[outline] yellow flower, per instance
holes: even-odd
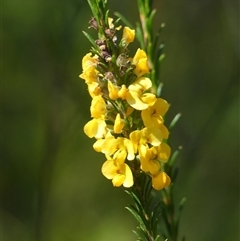
[[[169,104],[165,100],[161,98],[157,98],[157,99],[153,106],[150,106],[146,109],[141,112],[141,116],[145,126],[151,127],[152,126],[159,128],[160,126],[164,121],[163,117],[168,110],[169,106]]]
[[[114,27],[113,20],[114,19],[109,17],[108,20],[108,24],[110,29],[113,29]]]
[[[125,125],[123,118],[122,120],[119,113],[118,113],[115,120],[114,127],[114,133],[121,133],[124,126],[124,123]]]
[[[149,149],[147,145],[146,147],[141,149],[139,154],[141,163],[141,169],[145,172],[149,172],[154,175],[156,175],[159,171],[161,166],[160,165],[159,161],[157,160],[157,156],[153,148],[155,147],[150,148]]]
[[[123,27],[121,25],[117,27],[114,26],[113,22],[113,18],[110,18],[109,16],[108,20],[108,24],[110,29],[114,29],[119,30]]]
[[[128,90],[127,87],[125,85],[122,85],[118,93],[119,98],[123,99],[124,101],[127,97]]]
[[[171,149],[169,145],[163,142],[158,146],[157,147],[153,147],[155,155],[160,162],[165,163],[167,162],[169,158],[171,153]]]
[[[95,96],[92,100],[90,109],[91,115],[91,117],[96,118],[98,118],[105,119],[105,115],[107,111],[106,108],[106,104],[104,100],[101,96]]]
[[[127,164],[123,163],[119,163],[117,159],[113,159],[109,157],[107,157],[108,160],[103,164],[102,168],[102,172],[104,176],[108,179],[112,180],[113,185],[117,187],[121,186],[122,185],[125,187],[131,187],[133,184],[133,177],[132,172],[130,168]]]
[[[122,40],[125,46],[128,46],[128,44],[134,41],[135,35],[135,30],[133,30],[128,27],[124,27],[123,31],[123,35]]]
[[[160,145],[156,147],[154,146],[150,148],[142,148],[140,153],[139,153],[141,164],[141,169],[146,172],[150,172],[152,175],[156,175],[160,171],[161,165],[160,167],[160,163],[165,163],[167,162],[170,155],[171,150],[169,146],[165,143],[161,143]]]
[[[135,109],[139,110],[143,110],[147,108],[150,106],[154,105],[155,101],[156,101],[156,97],[154,94],[150,93],[143,93],[152,87],[152,83],[150,79],[145,77],[141,77],[138,79],[128,87],[128,91],[125,93],[126,99],[129,105]]]
[[[88,90],[91,97],[94,98],[96,96],[102,95],[101,89],[98,82],[90,82],[92,83],[87,83],[88,87]]]
[[[157,174],[152,176],[152,185],[154,189],[159,190],[160,190],[168,186],[171,182],[171,180],[169,176],[164,172],[161,171]]]
[[[107,140],[111,141],[110,142],[115,140],[115,137],[110,133],[112,132],[108,131],[105,136],[105,139],[98,139],[93,145],[93,147],[95,151],[105,153],[104,146],[104,142]]]
[[[145,152],[147,147],[148,147],[147,143],[151,144],[153,146],[158,146],[161,144],[163,137],[162,138],[162,133],[159,129],[153,128],[149,128],[145,127],[144,129],[131,132],[130,136],[130,140],[132,141],[134,148],[134,150],[135,154],[137,150],[141,153]]]
[[[114,154],[115,157],[120,156],[122,157],[121,160],[124,159],[125,161],[126,157],[128,160],[133,160],[135,157],[134,153],[134,148],[132,143],[129,139],[122,137],[118,137],[117,139],[107,138],[104,143],[102,147],[102,152],[106,154],[106,155],[110,155]]]
[[[104,138],[107,133],[107,130],[105,121],[102,119],[91,119],[84,127],[84,131],[86,135],[90,138],[96,137],[94,138],[99,139]]]
[[[161,131],[163,139],[168,139],[169,135],[169,132],[166,126],[162,123],[161,123],[159,127],[160,132]]]
[[[119,90],[119,87],[115,85],[110,81],[108,79],[108,87],[109,95],[110,99],[115,100],[119,98],[118,94]]]
[[[82,62],[83,73],[78,76],[83,79],[84,79],[86,83],[90,83],[98,81],[98,71],[96,69],[97,61],[98,63],[97,56],[91,57],[91,53],[88,53],[83,57]]]
[[[140,77],[147,73],[149,73],[149,69],[147,55],[144,50],[138,49],[136,53],[131,62],[132,62],[132,64],[136,66],[136,67],[133,72],[138,76],[136,77]]]

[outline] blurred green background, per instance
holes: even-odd
[[[121,188],[113,188],[111,182],[103,177],[100,171],[105,156],[92,150],[93,140],[87,138],[83,132],[83,126],[90,118],[89,110],[90,100],[84,81],[77,77],[81,72],[81,59],[90,50],[90,44],[82,34],[82,30],[95,34],[88,26],[91,14],[86,1],[76,0],[27,0],[23,1],[11,0],[2,0],[2,7],[2,170],[2,183],[1,187],[2,199],[2,241],[128,241],[137,240],[131,230],[135,228],[135,220],[124,207],[131,201]],[[232,0],[213,1],[201,0],[154,1],[159,13],[156,18],[156,29],[163,21],[166,25],[161,38],[166,43],[165,52],[166,56],[161,71],[161,79],[164,83],[163,96],[172,104],[167,117],[167,123],[180,111],[183,115],[171,136],[173,150],[182,145],[183,149],[176,163],[180,168],[175,191],[176,201],[186,195],[187,201],[180,224],[181,233],[186,235],[188,241],[239,241],[239,38],[239,2]],[[133,24],[138,20],[136,1],[118,0],[108,0],[112,15],[117,10],[126,16]]]

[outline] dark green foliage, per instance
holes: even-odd
[[[144,173],[139,173],[138,179],[135,179],[136,182],[130,191],[126,190],[127,194],[131,197],[134,202],[134,205],[129,205],[127,208],[133,215],[135,217],[139,224],[134,232],[137,236],[138,240],[150,241],[154,241],[158,240],[159,236],[158,232],[158,228],[160,212],[160,202],[155,199],[153,195],[152,195],[154,191],[151,185],[151,178]]]

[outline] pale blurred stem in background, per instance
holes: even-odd
[[[146,51],[151,72],[150,73],[150,78],[152,82],[155,95],[159,95],[158,91],[158,87],[160,83],[159,76],[160,61],[159,60],[161,54],[157,53],[158,49],[158,39],[162,26],[160,26],[159,30],[156,38],[153,32],[153,19],[156,11],[153,7],[153,0],[138,0],[139,17],[141,24],[141,28],[140,33],[142,30],[142,41],[140,41],[142,44],[142,48]],[[167,237],[168,241],[178,241],[178,228],[179,218],[175,212],[173,190],[175,178],[172,177],[174,173],[173,172],[173,168],[166,162],[165,167],[168,171],[168,175],[171,177],[172,181],[171,185],[165,189],[161,190],[162,200],[163,204],[162,205],[163,210],[162,212],[164,223],[167,233]]]

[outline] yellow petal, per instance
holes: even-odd
[[[103,165],[102,164],[102,168],[101,170],[103,175],[108,179],[112,179],[117,175],[117,171],[118,169],[116,165],[114,165],[114,161],[110,159],[110,160],[105,161]]]
[[[124,182],[125,178],[125,175],[119,174],[117,174],[112,180],[113,185],[117,187],[121,186]]]
[[[130,133],[130,139],[133,145],[134,151],[135,154],[137,151],[137,147],[138,149],[139,142],[141,138],[141,134],[142,135],[140,130],[137,130]]]
[[[94,118],[100,118],[104,119],[104,116],[107,111],[106,108],[106,104],[103,98],[101,97],[103,96],[95,96],[92,100],[90,109],[91,113],[91,116]]]
[[[147,108],[148,106],[148,104],[144,103],[139,97],[138,93],[132,92],[129,91],[129,92],[126,99],[129,105],[135,109],[138,110],[143,110]]]
[[[134,74],[135,74],[139,77],[149,72],[149,69],[147,57],[146,52],[140,49],[138,49],[135,55],[132,60],[132,64],[133,64],[137,67],[134,70]]]
[[[90,66],[96,66],[97,62],[97,56],[92,56],[94,57],[90,56],[93,54],[91,53],[89,53],[85,55],[82,60],[82,66],[83,70],[85,70]]]
[[[96,137],[94,138],[98,139],[103,139],[107,132],[106,128],[106,124],[104,120],[98,119],[91,119],[84,127],[84,131],[86,135],[90,138]]]
[[[154,94],[150,93],[146,93],[142,95],[141,99],[145,104],[146,102],[148,106],[150,106],[154,105],[154,104],[156,100],[156,96]]]
[[[170,146],[165,143],[161,143],[160,147],[159,148],[160,150],[158,156],[159,161],[163,162],[163,163],[167,162],[170,156],[171,152],[171,150]]]
[[[150,160],[149,163],[149,172],[153,175],[155,175],[159,173],[160,167],[160,163],[156,160]]]
[[[119,98],[118,94],[119,88],[119,87],[114,85],[111,81],[108,80],[108,87],[109,95],[110,99],[115,100]]]
[[[154,189],[159,190],[160,190],[168,186],[169,186],[169,185],[171,181],[170,177],[164,172],[160,172],[156,175],[152,176],[152,185]]]
[[[87,83],[88,87],[88,90],[91,97],[94,98],[96,96],[102,95],[101,89],[99,85],[99,83],[95,82],[90,82],[92,83]]]
[[[164,116],[168,110],[170,106],[167,101],[161,98],[157,98],[157,99],[154,105],[156,111],[155,111],[157,115],[159,115]]]
[[[125,125],[123,118],[122,120],[119,113],[118,113],[115,120],[114,127],[114,132],[117,133],[121,133],[124,126],[124,123]]]
[[[127,159],[130,160],[134,160],[135,156],[134,148],[133,144],[129,139],[125,138],[124,139],[124,146],[126,147],[128,155],[127,154]]]
[[[143,91],[150,89],[152,87],[152,83],[150,79],[146,77],[141,77],[137,79],[134,83],[129,86],[129,91],[131,88],[130,86],[139,85],[142,87]]]
[[[101,152],[102,151],[102,147],[105,140],[106,139],[98,139],[93,145],[94,150],[97,152]]]
[[[130,43],[134,41],[135,35],[135,30],[133,30],[128,27],[124,27],[123,31],[123,35],[122,40],[124,42],[126,46]]]
[[[147,73],[149,73],[148,61],[147,58],[143,58],[137,63],[136,67],[133,72],[136,76],[140,77]]]
[[[110,29],[114,28],[113,20],[114,19],[109,17],[108,20],[108,24]]]
[[[168,139],[169,135],[169,132],[166,126],[162,123],[160,126],[160,131],[161,129],[163,139]]]
[[[125,165],[125,179],[123,185],[124,187],[128,187],[127,188],[132,186],[134,182],[133,179],[133,177],[132,172],[130,168],[127,164],[123,164]]]
[[[141,145],[141,148],[139,149],[139,153],[141,164],[141,169],[145,172],[149,172],[150,169],[149,164],[150,155],[150,151],[148,147],[148,146]]]
[[[125,85],[122,85],[121,88],[118,93],[119,98],[123,99],[124,101],[127,97],[128,90]]]
[[[162,138],[162,133],[159,129],[153,128],[144,128],[142,131],[143,138],[146,139],[147,143],[149,143],[154,146],[159,146],[162,141],[163,137]]]
[[[116,152],[115,153],[113,157],[113,159],[117,161],[119,164],[123,164],[125,161],[127,154],[126,150],[122,149],[121,149]]]

